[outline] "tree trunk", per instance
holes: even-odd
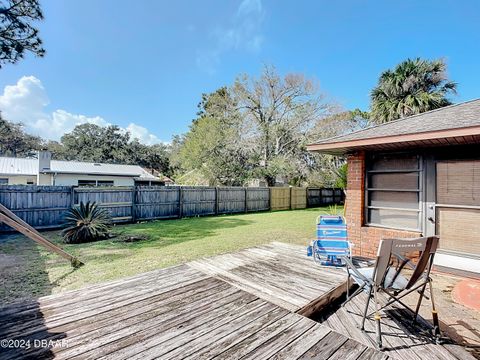
[[[268,186],[271,187],[275,186],[276,182],[276,177],[268,175],[266,175],[265,178],[266,181]]]

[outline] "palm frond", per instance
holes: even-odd
[[[378,123],[382,123],[398,119],[403,117],[417,114],[445,106],[451,104],[447,97],[451,93],[456,94],[457,84],[448,80],[446,72],[446,63],[441,59],[431,61],[418,58],[414,59],[409,59],[399,64],[392,70],[384,71],[380,76],[378,84],[371,92],[371,116],[372,120]]]
[[[80,243],[94,241],[104,238],[108,235],[109,230],[111,226],[111,217],[108,211],[99,207],[95,202],[91,203],[89,202],[85,203],[81,202],[79,205],[69,209],[64,219],[65,219],[66,228],[61,232],[65,243]]]

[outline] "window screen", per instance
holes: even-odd
[[[366,185],[366,214],[367,224],[383,226],[390,228],[413,230],[420,230],[421,226],[421,207],[420,209],[422,188],[421,175],[421,164],[420,157],[408,155],[396,156],[389,155],[381,156],[377,155],[370,158],[367,164]]]

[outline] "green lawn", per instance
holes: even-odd
[[[58,231],[44,233],[48,238],[62,245],[65,250],[79,257],[86,265],[76,270],[72,270],[69,263],[38,246],[29,239],[19,235],[0,235],[0,301],[3,303],[22,298],[34,297],[82,287],[91,284],[111,280],[182,263],[201,257],[224,253],[274,241],[279,241],[304,245],[315,236],[315,218],[328,209],[322,208],[301,210],[258,213],[211,217],[192,218],[177,220],[162,220],[136,224],[115,226],[112,232],[120,234],[117,238],[85,244],[73,245],[62,244]],[[149,239],[131,243],[120,241],[125,235],[147,235]]]

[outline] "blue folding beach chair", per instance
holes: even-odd
[[[347,227],[343,216],[321,215],[317,218],[317,239],[312,241],[312,244],[308,247],[307,254],[313,257],[314,261],[324,266],[345,266],[346,264],[343,258],[346,257],[351,258],[351,248],[352,246],[347,237]]]

